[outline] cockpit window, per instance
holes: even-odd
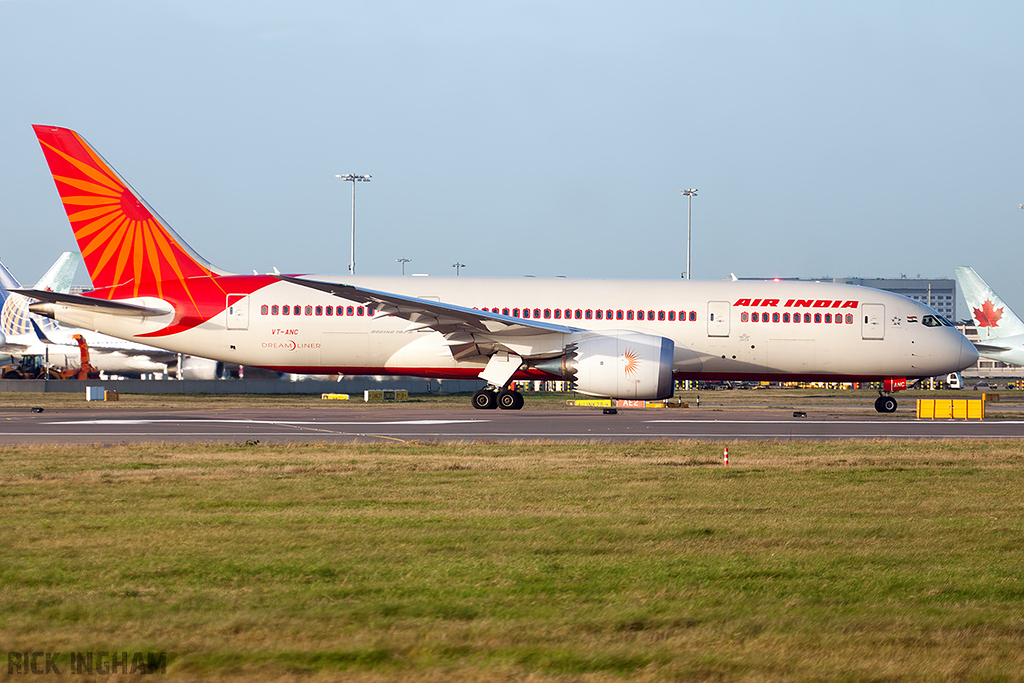
[[[921,322],[926,327],[939,327],[944,326],[953,327],[952,323],[951,323],[940,315],[923,315]]]

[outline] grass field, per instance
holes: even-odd
[[[8,651],[165,651],[171,654],[165,680],[535,680],[1019,680],[1024,670],[1024,525],[1022,519],[1024,445],[1011,441],[818,443],[730,443],[730,467],[721,466],[721,444],[684,442],[600,445],[535,444],[210,446],[28,447],[0,449],[0,517],[5,525],[0,564],[0,640]]]

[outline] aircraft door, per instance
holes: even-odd
[[[715,337],[728,337],[730,333],[730,313],[731,305],[729,301],[710,301],[708,304],[708,336]]]
[[[226,319],[226,329],[246,330],[248,328],[249,310],[249,296],[244,294],[227,294]]]
[[[874,304],[864,303],[861,309],[862,339],[884,339],[885,327],[885,306],[882,304]]]

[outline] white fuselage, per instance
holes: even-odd
[[[936,313],[922,304],[885,291],[844,285],[774,281],[685,281],[511,278],[337,277],[308,276],[316,280],[348,283],[359,287],[594,331],[628,330],[671,339],[675,345],[674,375],[678,378],[852,380],[935,376],[957,371],[974,363],[978,354],[962,334],[950,326],[925,327],[920,320]],[[455,342],[429,327],[371,311],[363,305],[282,280],[255,291],[239,303],[191,329],[165,336],[139,336],[159,331],[172,321],[171,314],[144,320],[54,304],[49,309],[59,321],[154,346],[240,364],[298,373],[393,374],[475,379],[488,360],[482,355],[452,356]],[[498,345],[525,358],[555,356],[572,341],[572,334],[525,334],[501,336]],[[482,331],[468,341],[493,350],[494,338]],[[129,301],[157,308],[163,303],[153,298]]]

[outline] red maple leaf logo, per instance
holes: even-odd
[[[979,327],[998,327],[998,321],[1003,315],[1003,307],[995,309],[991,301],[986,299],[981,309],[973,308],[973,313]]]

